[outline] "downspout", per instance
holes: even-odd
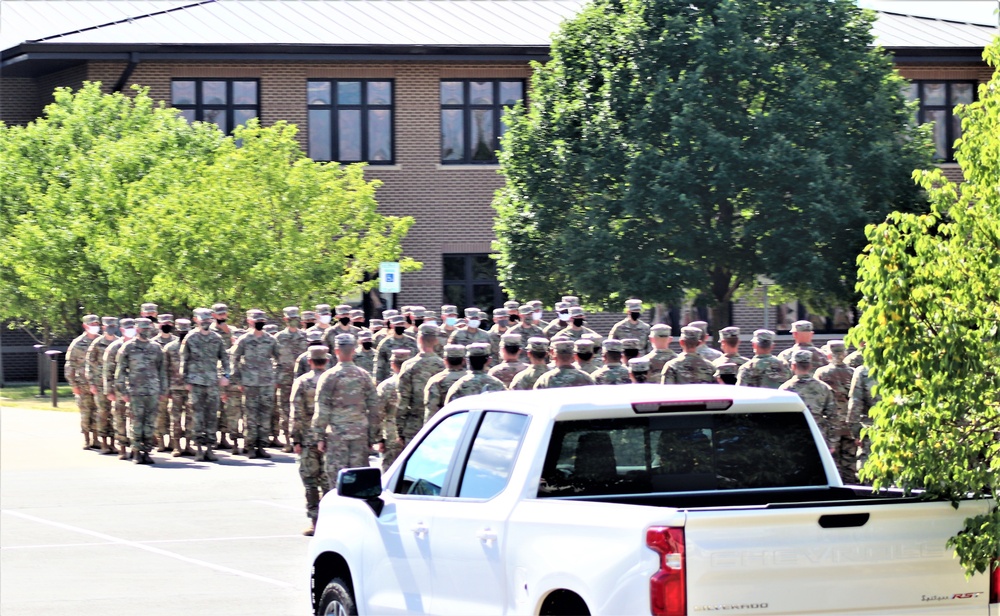
[[[130,52],[129,56],[129,60],[126,66],[114,87],[113,92],[121,92],[139,62],[139,52]]]

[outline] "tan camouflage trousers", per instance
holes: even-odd
[[[867,461],[868,457],[868,453],[870,450],[870,442],[867,436],[861,440],[861,445],[857,448],[856,463],[855,467],[857,472],[859,473]],[[863,483],[865,485],[870,485],[870,481],[863,481],[859,479],[859,483]]]
[[[227,400],[221,404],[218,410],[218,432],[221,434],[228,432],[231,438],[235,439],[243,436],[240,430],[240,421],[243,416],[243,395],[238,386],[232,385],[228,385],[225,389],[227,396]]]
[[[79,410],[80,418],[81,432],[85,434],[97,430],[98,407],[95,398],[87,386],[80,386],[80,394],[75,394],[75,400]]]
[[[178,439],[183,436],[190,442],[192,437],[193,429],[193,422],[187,389],[174,389],[170,391],[170,432],[173,446],[177,447],[179,442]]]
[[[274,437],[284,434],[289,435],[290,395],[293,383],[289,382],[288,384],[278,384],[276,387],[276,402],[274,410],[270,434]]]
[[[132,416],[132,447],[147,452],[151,450],[153,444],[155,423],[159,406],[159,397],[155,395],[130,395],[130,401]]]
[[[166,436],[170,434],[170,414],[169,405],[170,399],[168,395],[168,398],[159,402],[155,421],[154,436],[158,438]]]
[[[852,436],[841,436],[839,443],[834,452],[834,458],[838,468],[842,481],[846,484],[856,484],[858,481],[856,472],[857,456],[858,449]]]
[[[245,445],[248,449],[253,446],[262,448],[266,446],[270,433],[275,397],[274,385],[265,386],[244,386],[244,400],[246,412],[245,427]]]
[[[115,436],[116,431],[113,424],[112,412],[112,408],[115,403],[111,402],[104,394],[98,393],[94,397],[98,410],[97,414],[96,429],[99,437],[108,437]]]
[[[386,472],[391,465],[398,457],[403,448],[397,441],[387,441],[385,444],[385,448],[382,454],[381,465],[382,473]]]
[[[348,468],[368,467],[371,448],[366,438],[344,439],[328,435],[327,439],[325,457],[328,480],[328,491],[335,489],[335,484],[338,472],[343,469]]]
[[[112,411],[114,431],[114,436],[118,443],[124,447],[128,447],[130,443],[128,428],[128,417],[129,413],[128,404],[121,400],[119,395],[113,406]]]
[[[217,443],[216,432],[220,406],[220,389],[215,385],[200,385],[194,384],[190,393],[190,406],[193,417],[193,437],[198,445],[214,447]]]
[[[327,492],[329,485],[329,479],[326,472],[324,456],[316,447],[303,447],[299,457],[299,475],[306,490],[307,516],[314,520],[318,517],[318,508],[319,500]]]

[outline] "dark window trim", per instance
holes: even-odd
[[[917,87],[917,99],[919,106],[917,114],[917,124],[923,124],[927,122],[925,111],[945,111],[945,138],[946,156],[941,159],[934,159],[940,163],[955,163],[955,153],[954,142],[958,138],[954,133],[953,122],[955,105],[950,104],[952,89],[953,84],[972,85],[972,102],[976,102],[978,98],[978,90],[979,82],[975,80],[922,79],[909,81]],[[945,105],[926,105],[923,101],[923,95],[924,85],[929,83],[938,84],[944,84],[945,88],[944,97]]]
[[[203,121],[204,110],[224,110],[226,114],[227,134],[232,134],[235,127],[233,115],[235,110],[251,110],[255,111],[255,117],[260,118],[261,80],[255,77],[233,78],[176,77],[171,79],[171,90],[174,82],[184,82],[188,81],[195,82],[195,104],[174,104],[171,91],[171,106],[180,110],[195,110],[195,121]],[[216,104],[203,104],[202,87],[203,82],[226,82],[227,103],[222,105]],[[256,82],[256,104],[234,104],[233,99],[233,82]]]
[[[309,78],[306,85],[307,91],[310,83],[329,83],[331,88],[331,104],[312,104],[307,99],[307,142],[309,133],[308,120],[308,110],[330,110],[331,160],[321,162],[343,162],[343,164],[355,164],[361,162],[371,165],[394,165],[396,160],[395,117],[396,86],[394,78]],[[342,109],[361,110],[361,159],[357,161],[339,161],[339,127],[337,112]],[[369,161],[368,110],[385,110],[389,110],[390,122],[390,161]],[[340,82],[361,82],[361,103],[356,105],[342,105],[336,102],[337,90],[336,85]],[[389,105],[370,105],[367,101],[367,86],[368,82],[389,82],[391,89]]]
[[[501,124],[501,118],[504,107],[509,107],[500,103],[500,82],[517,82],[521,84],[522,102],[527,98],[526,80],[518,78],[440,78],[439,83],[439,129],[441,120],[441,111],[448,110],[463,110],[463,133],[464,151],[462,160],[444,160],[439,150],[439,157],[442,165],[495,165],[499,162],[496,153],[500,150]],[[471,110],[493,110],[494,138],[493,157],[489,160],[472,160],[471,121]],[[469,89],[472,82],[491,82],[493,86],[493,97],[494,103],[487,105],[470,103]],[[463,86],[463,104],[444,104],[440,102],[440,84],[444,82],[461,82]],[[443,132],[439,130],[443,139]]]
[[[505,294],[500,286],[497,278],[486,279],[482,278],[473,279],[473,259],[477,257],[489,257],[490,253],[443,253],[442,258],[442,273],[444,269],[444,260],[448,258],[456,258],[460,257],[464,259],[464,279],[447,279],[442,276],[442,288],[443,296],[447,297],[444,293],[448,285],[463,285],[466,298],[466,306],[457,306],[460,312],[466,307],[471,306],[474,296],[474,285],[492,285],[494,292],[494,302],[493,307],[502,306],[505,299]],[[487,319],[492,318],[489,312],[490,307],[477,307],[488,312]]]

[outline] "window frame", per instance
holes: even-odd
[[[526,80],[522,78],[440,78],[438,92],[439,102],[439,157],[441,165],[498,165],[498,158],[496,154],[500,149],[500,145],[503,109],[513,107],[500,103],[500,83],[505,82],[520,82],[522,95],[519,102],[525,102],[527,98],[527,87]],[[474,160],[471,140],[472,114],[474,110],[491,110],[493,114],[493,157],[489,160]],[[444,137],[442,115],[445,110],[462,110],[462,116],[464,152],[461,160],[445,160],[443,156],[443,147]],[[493,104],[471,104],[469,93],[472,82],[491,82],[493,89]],[[461,82],[463,89],[463,104],[445,104],[440,98],[440,86],[446,82]]]
[[[235,128],[234,115],[235,110],[255,110],[255,118],[260,119],[261,107],[261,79],[257,77],[223,77],[217,78],[195,77],[172,77],[171,82],[171,107],[180,110],[193,110],[195,114],[195,121],[204,121],[204,110],[224,110],[227,124],[226,135],[232,135]],[[204,104],[203,99],[203,86],[204,82],[226,82],[226,104]],[[254,82],[256,90],[256,104],[234,104],[233,87],[234,82]],[[195,82],[195,104],[176,104],[173,99],[173,85],[177,82]]]
[[[969,79],[944,79],[940,80],[932,79],[915,79],[908,82],[917,87],[915,100],[918,104],[916,121],[919,126],[930,121],[926,119],[926,111],[943,111],[945,115],[944,123],[945,137],[945,158],[938,158],[935,151],[934,160],[939,163],[955,163],[955,149],[954,144],[958,136],[954,134],[955,105],[950,103],[952,96],[952,88],[953,84],[972,85],[972,99],[969,104],[977,102],[979,81]],[[924,104],[924,84],[941,84],[945,85],[944,98],[944,105],[934,105]]]
[[[309,139],[311,128],[309,124],[309,112],[315,110],[326,110],[330,112],[330,142],[331,160],[313,159],[319,162],[336,162],[344,165],[362,163],[372,166],[390,166],[396,164],[396,142],[395,135],[396,119],[395,115],[396,105],[396,84],[394,78],[308,78],[306,82],[306,120],[307,154],[311,149]],[[359,110],[361,119],[360,136],[361,159],[354,161],[341,161],[339,149],[339,116],[338,111],[343,110]],[[369,110],[389,110],[390,159],[374,161],[369,159],[369,126],[368,115]],[[357,82],[361,84],[361,102],[357,104],[338,104],[337,99],[337,84],[342,82]],[[368,86],[369,82],[388,82],[391,88],[389,105],[372,105],[368,103]],[[330,104],[313,104],[308,99],[308,90],[311,83],[330,83]]]
[[[473,306],[475,296],[474,289],[476,285],[492,284],[494,297],[493,306],[501,306],[508,299],[499,282],[495,276],[492,280],[478,279],[473,278],[473,260],[477,257],[489,257],[491,253],[442,253],[442,297],[448,300],[446,290],[449,285],[460,285],[464,287],[465,298],[464,307]],[[445,278],[445,259],[460,257],[464,259],[464,270],[465,276],[462,280]],[[459,306],[459,310],[463,310],[463,306]]]

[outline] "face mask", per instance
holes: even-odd
[[[419,327],[421,325],[425,322],[423,318],[417,318],[419,319],[414,319],[413,323],[415,327]]]
[[[313,327],[317,324],[313,321],[306,321],[303,326],[308,329],[309,328]]]
[[[326,324],[330,323],[332,319],[332,315],[320,315],[319,318],[320,323]]]
[[[261,331],[265,328],[266,323],[262,321],[258,321],[254,323],[254,327],[256,331]]]
[[[136,335],[136,328],[123,328],[122,332],[124,336],[130,338],[134,338]]]
[[[373,344],[372,342],[362,342],[362,346],[365,350],[369,350],[372,348]]]
[[[468,321],[468,327],[474,329],[478,328],[481,322],[480,320],[476,319],[472,319]]]
[[[393,327],[394,331],[397,336],[403,335],[406,329],[405,326],[399,325]]]
[[[534,321],[541,321],[543,314],[541,311],[536,312],[532,313],[532,317]]]
[[[641,313],[639,312],[630,312],[630,318],[633,320],[637,321],[641,318]]]
[[[504,328],[508,327],[509,323],[507,319],[497,319],[496,321],[496,325],[501,328]]]
[[[437,325],[437,323],[435,320],[431,319],[428,319],[424,321],[425,324],[432,325]]]
[[[457,317],[446,317],[445,320],[445,324],[448,326],[455,326],[457,322]]]
[[[143,340],[148,340],[152,331],[152,330],[148,329],[138,330],[138,337]]]
[[[520,321],[520,316],[518,315],[511,315],[508,319],[510,323],[516,323]]]
[[[577,317],[572,320],[574,326],[578,327],[582,327],[584,322],[584,318]]]
[[[227,319],[225,318],[216,318],[215,321],[219,324],[225,324],[227,321]]]
[[[208,330],[210,326],[210,322],[206,320],[205,321],[201,321],[198,323],[198,327],[202,330]]]
[[[568,313],[559,313],[558,317],[560,321],[567,322],[571,319]]]
[[[121,335],[120,329],[116,326],[111,326],[107,328],[106,329],[106,334],[110,335],[117,336]]]
[[[160,328],[162,333],[166,334],[170,334],[173,329],[173,326],[169,324],[163,324]]]
[[[343,326],[348,326],[351,322],[351,321],[349,317],[342,317],[338,319],[338,322]]]
[[[583,362],[587,362],[591,360],[593,357],[593,353],[578,353],[579,360]]]
[[[94,325],[88,325],[84,327],[86,328],[87,333],[96,335],[100,333],[100,326]]]

